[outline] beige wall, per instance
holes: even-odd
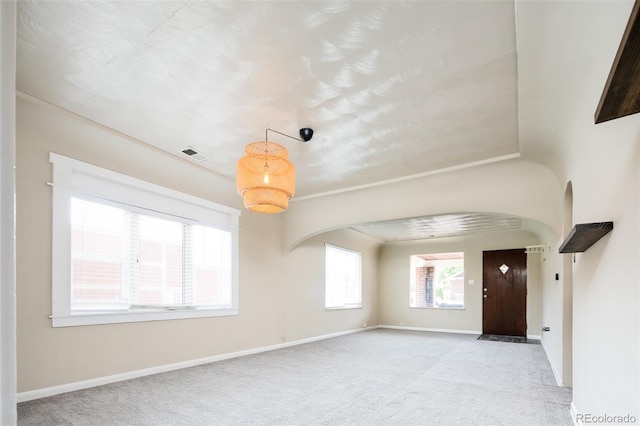
[[[2,70],[0,77],[0,273],[0,424],[7,425],[15,424],[17,420],[16,399],[16,347],[15,283],[15,176],[14,172],[15,158],[15,95],[16,43],[16,2],[0,2],[0,66]]]
[[[52,192],[50,186],[52,169],[47,157],[51,151],[236,208],[241,208],[241,199],[236,195],[233,181],[219,177],[199,167],[120,136],[63,112],[21,96],[17,101],[17,327],[18,391],[24,392],[248,349],[353,329],[376,322],[375,265],[377,257],[377,243],[354,233],[336,232],[309,241],[286,257],[281,252],[281,216],[261,215],[244,210],[240,219],[240,312],[238,316],[75,327],[51,328],[51,212]],[[365,308],[341,312],[324,310],[323,258],[325,241],[363,251]]]
[[[482,333],[482,251],[487,250],[522,248],[528,245],[539,245],[538,237],[526,231],[511,231],[470,236],[400,243],[389,243],[382,247],[379,260],[379,297],[382,302],[379,308],[379,321],[381,325],[424,328]],[[417,254],[440,253],[464,251],[465,277],[465,309],[409,308],[409,256]],[[541,279],[540,275],[542,258],[540,254],[527,255],[527,319],[529,335],[540,335],[541,323]],[[473,285],[468,284],[470,279],[475,280]]]
[[[541,265],[541,274],[540,281],[542,289],[541,314],[542,327],[549,327],[549,332],[541,332],[541,342],[544,347],[558,383],[570,386],[570,383],[564,383],[563,376],[563,354],[565,350],[564,341],[566,337],[564,331],[564,320],[565,308],[563,302],[565,294],[564,285],[563,255],[558,255],[558,250],[561,243],[558,233],[538,223],[536,230],[541,239],[550,249],[547,254],[546,259]],[[554,278],[558,273],[558,281]]]
[[[575,2],[520,2],[517,8],[518,21],[520,138],[523,154],[550,166],[556,173],[563,187],[571,180],[573,191],[573,224],[613,220],[614,230],[585,252],[577,254],[573,265],[573,354],[572,358],[574,411],[579,414],[632,416],[640,417],[640,214],[639,203],[640,181],[639,170],[640,114],[594,125],[594,114],[632,8],[634,1],[579,1]],[[545,295],[545,320],[557,324],[563,317],[561,283],[545,282],[544,287],[554,293]],[[562,339],[550,334],[544,344],[558,368],[562,368]],[[552,262],[558,270],[563,264],[555,243]],[[552,333],[559,333],[559,325],[552,325]]]
[[[286,260],[288,265],[285,286],[288,298],[295,301],[287,306],[286,336],[288,340],[296,340],[316,335],[328,334],[343,326],[349,329],[377,325],[378,296],[377,291],[377,261],[380,242],[348,229],[342,229],[321,234],[305,241],[290,253]],[[362,288],[363,309],[324,310],[325,242],[362,253]]]
[[[290,249],[305,239],[320,232],[361,223],[434,214],[481,212],[509,214],[538,221],[559,230],[561,226],[561,188],[555,175],[546,166],[520,159],[514,159],[452,171],[345,193],[336,194],[315,198],[295,200],[284,221],[284,249]]]

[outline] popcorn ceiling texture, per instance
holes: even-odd
[[[179,156],[185,147],[192,146],[212,159],[199,164],[234,179],[235,165],[247,143],[263,139],[266,126],[295,135],[300,127],[311,127],[317,132],[307,145],[276,136],[272,139],[286,145],[298,174],[297,194],[301,196],[381,181],[515,153],[518,153],[516,51],[513,2],[242,2],[53,2],[18,2],[18,90],[73,112]]]

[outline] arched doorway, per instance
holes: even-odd
[[[572,357],[573,305],[573,254],[569,253],[563,255],[563,338],[563,342],[562,346],[563,350],[562,359],[562,376],[563,386],[572,387]],[[571,180],[566,185],[564,200],[563,228],[562,231],[563,237],[567,236],[573,227],[573,193]]]

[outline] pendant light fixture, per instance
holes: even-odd
[[[271,129],[265,129],[265,141],[254,142],[247,145],[245,149],[245,155],[238,161],[236,185],[238,194],[242,196],[244,206],[249,210],[261,213],[279,213],[287,209],[289,201],[295,194],[295,168],[289,160],[286,148],[279,144],[268,141],[268,132],[272,131],[296,140],[306,142],[310,140],[313,135],[313,129],[303,128],[300,132],[301,140]]]

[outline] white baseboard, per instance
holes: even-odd
[[[23,392],[17,394],[17,402],[23,402],[55,395],[137,378],[155,374],[177,370],[209,363],[231,359],[285,348],[355,333],[378,328],[377,326],[371,326],[323,335],[279,344],[212,356],[193,360],[170,364],[123,373],[77,382],[56,386]]]
[[[482,333],[481,331],[471,330],[444,329],[429,328],[417,327],[397,326],[387,325],[379,325],[378,328],[395,329],[402,330],[419,331],[440,332],[445,333],[468,334],[477,335],[481,335]]]
[[[536,340],[540,340],[541,342],[541,336],[539,335],[529,335],[528,333],[527,338],[527,339]]]
[[[555,379],[558,386],[564,386],[563,382],[562,377],[557,370],[555,365],[551,357],[550,357],[546,347],[543,340],[541,340],[541,346],[542,346],[548,361],[550,365]]]

